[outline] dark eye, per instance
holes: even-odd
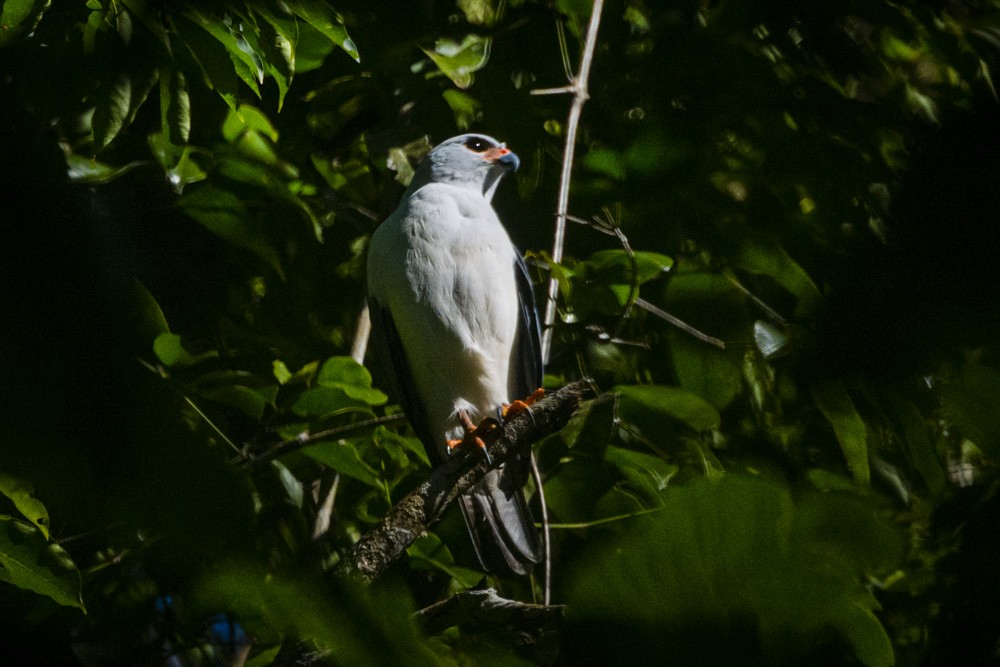
[[[487,141],[478,137],[471,137],[464,144],[467,148],[475,152],[480,153],[484,152],[491,147]]]

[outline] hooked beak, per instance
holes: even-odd
[[[484,159],[500,166],[504,169],[510,171],[516,171],[519,167],[520,161],[517,155],[503,145],[487,150],[483,155]]]

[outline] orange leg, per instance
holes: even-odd
[[[505,404],[502,408],[501,413],[501,417],[506,418],[513,417],[525,411],[530,411],[530,406],[545,396],[545,392],[543,388],[538,388],[529,396],[522,400],[516,400],[509,404]]]
[[[458,415],[465,433],[462,439],[448,440],[447,445],[449,452],[463,446],[476,446],[482,451],[488,463],[492,463],[487,447],[487,439],[496,439],[496,430],[500,427],[495,419],[484,418],[478,426],[474,424],[464,410],[459,410]]]

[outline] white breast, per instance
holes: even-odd
[[[426,411],[427,421],[443,448],[444,441],[462,435],[455,415],[457,408],[468,410],[474,420],[491,414],[497,406],[512,399],[508,394],[508,373],[519,320],[518,293],[514,271],[515,249],[489,203],[475,190],[443,184],[427,184],[407,198],[373,236],[370,249],[369,288],[375,298],[391,312],[404,347],[417,391]]]

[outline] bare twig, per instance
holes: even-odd
[[[693,336],[698,339],[722,349],[726,347],[724,341],[706,334],[705,334],[651,303],[640,298],[635,299],[635,305],[663,319],[669,323]]]
[[[539,498],[541,513],[541,523],[543,542],[543,601],[546,606],[550,605],[551,595],[551,549],[549,525],[549,520],[541,475],[533,452],[530,461],[532,475]]]
[[[467,590],[420,610],[417,615],[427,635],[435,635],[452,626],[510,627],[530,636],[534,636],[555,630],[565,611],[565,607],[561,605],[552,606],[523,603],[499,597],[493,588],[482,590]]]
[[[246,467],[268,462],[277,457],[323,440],[343,436],[349,433],[375,426],[405,421],[405,414],[397,413],[369,419],[313,433],[305,431],[294,438],[274,444],[264,451],[256,455],[249,455],[241,451],[239,457],[228,462],[232,465],[239,465]]]
[[[557,263],[562,260],[565,241],[566,219],[570,185],[578,127],[584,104],[589,97],[588,86],[589,75],[594,53],[603,5],[603,0],[594,0],[578,72],[571,82],[567,92],[572,91],[574,95],[567,121],[566,137],[556,215],[556,225],[552,253],[552,260]],[[552,333],[552,328],[555,321],[556,301],[558,294],[558,283],[555,278],[550,277],[547,293],[542,344],[543,361],[547,362],[550,356]]]
[[[477,452],[462,453],[454,456],[433,471],[430,477],[415,490],[400,500],[375,527],[363,535],[336,568],[336,575],[356,575],[366,580],[375,580],[418,538],[439,518],[447,506],[494,467],[518,453],[528,453],[532,444],[541,438],[562,428],[570,419],[586,389],[585,383],[577,382],[548,395],[526,411],[505,423],[498,439],[490,446],[491,465]]]

